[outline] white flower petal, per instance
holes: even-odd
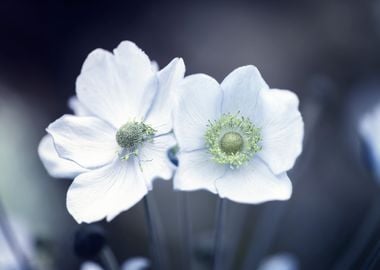
[[[76,163],[72,161],[64,159],[59,157],[57,153],[54,145],[53,138],[49,135],[45,135],[42,139],[39,145],[38,149],[38,153],[43,164],[50,176],[57,178],[73,178],[83,172],[87,171],[86,169],[80,166]]]
[[[76,89],[78,100],[91,111],[93,115],[96,115],[107,121],[117,127],[127,120],[122,115],[125,113],[126,109],[122,102],[126,98],[122,88],[117,77],[118,73],[114,57],[111,53],[101,49],[97,49],[89,54],[83,65],[81,73],[78,77],[76,83]]]
[[[143,257],[136,257],[128,260],[122,265],[122,270],[145,270],[149,268],[150,267],[150,263],[148,259]]]
[[[165,180],[171,179],[175,167],[170,161],[168,157],[168,150],[176,145],[176,142],[172,134],[159,136],[154,138],[152,142],[145,142],[141,148],[139,152],[139,160],[143,174],[144,174],[148,188],[152,188],[153,181],[157,178],[161,178]]]
[[[110,163],[117,154],[119,148],[115,138],[116,130],[105,122],[97,118],[91,117],[80,117],[69,115],[65,115],[49,125],[47,132],[53,137],[57,152],[60,157],[71,160],[86,168],[95,168]]]
[[[123,41],[113,51],[118,65],[126,69],[125,74],[130,76],[135,75],[136,77],[136,81],[143,81],[153,74],[152,69],[152,64],[148,56],[134,43],[130,41]],[[148,70],[152,71],[147,73]]]
[[[69,98],[68,103],[68,107],[73,111],[75,115],[80,116],[90,116],[93,114],[82,104],[81,104],[76,96],[73,96]]]
[[[130,117],[137,117],[143,119],[145,118],[147,113],[151,106],[154,98],[156,97],[159,86],[159,82],[157,77],[152,68],[152,64],[149,58],[141,49],[137,47],[135,43],[128,41],[122,41],[114,51],[114,53],[119,72],[119,76],[121,80],[122,86],[127,93],[127,103],[124,105],[131,108],[136,113]]]
[[[368,164],[367,164],[374,173],[380,180],[380,142],[379,138],[380,130],[380,105],[377,105],[374,109],[366,114],[360,118],[359,123],[359,127],[358,127],[361,138],[365,144],[367,155],[368,155],[367,159]]]
[[[98,48],[98,49],[93,50],[87,57],[82,65],[81,69],[81,73],[88,71],[94,68],[97,68],[108,61],[109,61],[113,60],[113,56],[112,53],[106,50]]]
[[[209,121],[217,120],[221,115],[222,92],[218,82],[209,76],[202,74],[198,74],[196,75],[188,76],[183,81],[178,98],[178,103],[175,108],[173,113],[174,123],[174,132],[180,148],[180,151],[191,151],[197,149],[205,148],[205,141],[204,137]]]
[[[148,114],[146,122],[159,132],[156,134],[161,134],[168,133],[172,128],[172,114],[173,104],[175,101],[175,95],[178,90],[179,84],[183,78],[185,71],[185,66],[183,60],[180,58],[175,58],[164,68],[158,72],[159,87],[159,91]]]
[[[257,204],[260,203],[273,200],[286,200],[290,198],[292,191],[292,185],[286,173],[275,176],[272,172],[260,159],[254,158],[249,164],[233,170],[229,169],[224,176],[216,181],[216,187],[220,197],[229,199],[236,202],[243,203]]]
[[[96,263],[88,261],[87,261],[85,262],[81,265],[81,266],[80,270],[103,270],[103,268],[99,265]]]
[[[213,193],[217,192],[215,185],[215,181],[219,178],[223,176],[226,170],[226,167],[218,164],[211,160],[211,155],[204,149],[187,152],[181,152],[178,154],[179,166],[175,174],[174,179],[174,189],[189,191],[194,190],[205,189]]]
[[[78,223],[84,222],[88,223],[98,221],[106,217],[108,222],[121,212],[129,209],[142,199],[148,191],[141,171],[135,159],[131,159],[124,161],[116,158],[112,163],[98,169],[82,174],[75,178],[68,191],[67,198],[67,208],[70,213]]]
[[[251,115],[255,110],[256,104],[258,100],[258,96],[261,90],[269,89],[268,85],[266,84],[258,70],[255,66],[250,65],[238,68],[233,71],[225,78],[221,84],[224,93],[222,109],[223,113],[228,113],[235,114],[239,112],[242,115],[247,117]]]
[[[253,121],[261,128],[262,142],[262,149],[257,155],[264,160],[275,174],[285,172],[293,167],[297,157],[299,156],[302,150],[302,146],[304,130],[304,124],[300,113],[298,109],[299,101],[297,96],[290,91],[284,90],[270,89],[272,90],[260,92],[260,107],[259,112]]]
[[[122,42],[114,51],[114,55],[102,49],[98,49],[90,53],[83,65],[81,73],[77,79],[76,86],[77,94],[79,101],[94,114],[118,128],[130,120],[143,120],[151,105],[158,88],[158,80],[154,74],[148,57],[132,42]]]
[[[298,270],[299,268],[299,263],[296,257],[290,254],[286,253],[280,253],[270,256],[266,257],[262,262],[259,267],[258,270]]]
[[[159,66],[157,62],[153,60],[151,62],[151,68],[154,73],[158,72],[159,70]]]

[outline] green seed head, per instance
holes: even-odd
[[[137,153],[138,147],[148,140],[152,139],[156,131],[153,128],[146,124],[141,122],[127,122],[117,131],[116,136],[116,140],[119,146],[123,148],[129,156],[132,153]]]
[[[209,122],[205,136],[206,144],[213,159],[216,163],[230,165],[231,168],[237,168],[247,163],[258,152],[262,149],[261,144],[261,138],[260,129],[255,126],[249,119],[242,116],[229,114],[225,114],[218,120],[213,122]]]

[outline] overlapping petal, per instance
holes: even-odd
[[[260,92],[260,104],[257,115],[253,119],[256,124],[261,128],[262,144],[262,149],[257,155],[264,160],[275,174],[285,172],[293,167],[297,157],[301,154],[302,148],[304,130],[304,126],[302,118],[298,108],[299,102],[298,97],[292,92],[285,90],[270,89],[272,90]]]
[[[94,114],[118,128],[122,125],[131,120],[143,120],[147,113],[157,92],[158,79],[152,70],[150,61],[146,54],[133,43],[128,41],[124,41],[114,51],[114,55],[102,49],[98,49],[89,54],[77,79],[76,86],[77,94],[79,101]]]
[[[126,93],[128,103],[123,104],[136,112],[131,117],[143,120],[146,116],[151,107],[153,100],[158,97],[159,83],[158,78],[152,68],[152,64],[149,58],[135,43],[128,41],[122,41],[114,51],[120,83],[122,88]]]
[[[83,168],[73,161],[62,158],[59,156],[56,150],[53,139],[50,135],[45,135],[40,142],[38,149],[38,153],[40,157],[45,168],[50,176],[57,178],[74,178],[79,174],[83,172],[87,171],[87,169]],[[80,116],[87,116],[91,114],[79,101],[76,96],[69,97],[68,104],[69,108],[73,111],[75,115]]]
[[[269,89],[268,85],[266,84],[261,75],[256,67],[251,65],[238,68],[233,71],[225,78],[221,84],[223,91],[223,104],[222,109],[223,113],[228,113],[235,114],[239,112],[242,115],[248,117],[253,114],[254,114],[256,109],[259,98],[259,93],[263,90]]]
[[[178,96],[178,102],[174,110],[174,132],[181,151],[191,151],[196,149],[200,149],[205,147],[204,135],[207,129],[208,122],[219,118],[221,114],[222,91],[217,81],[207,75],[201,74],[185,77]]]
[[[74,113],[74,115],[81,116],[91,116],[92,114],[84,105],[80,103],[80,102],[76,96],[73,96],[69,98],[68,102],[68,106]]]
[[[54,145],[53,138],[49,135],[45,135],[42,139],[39,145],[38,149],[38,153],[45,168],[50,176],[57,178],[73,178],[83,172],[88,170],[80,166],[76,163],[72,161],[64,159],[58,156],[57,152]]]
[[[170,161],[167,156],[168,150],[176,145],[176,142],[172,134],[168,134],[155,137],[151,142],[147,141],[140,150],[138,157],[140,165],[142,171],[147,185],[150,190],[153,182],[157,177],[168,181],[172,177],[175,167]]]
[[[116,158],[113,162],[103,167],[82,174],[76,177],[73,182],[68,191],[67,198],[67,206],[68,210],[78,223],[84,222],[88,223],[97,221],[107,217],[108,221],[112,220],[119,213],[128,209],[137,203],[145,196],[148,191],[146,184],[143,180],[143,176],[136,159],[131,159],[124,161]]]
[[[150,109],[146,119],[146,123],[147,123],[157,130],[157,135],[162,134],[169,133],[172,129],[172,108],[174,104],[175,100],[175,95],[178,90],[179,84],[182,80],[185,72],[185,66],[183,60],[180,58],[174,58],[168,65],[158,72],[159,88],[157,95]]]
[[[279,175],[274,175],[264,162],[257,158],[254,158],[250,163],[235,170],[228,170],[225,175],[216,181],[216,187],[219,194],[222,198],[227,198],[235,202],[255,204],[273,200],[285,200],[289,199],[292,193],[292,185],[286,173],[283,173]]]
[[[73,161],[85,168],[95,168],[110,163],[117,154],[119,147],[115,139],[116,130],[111,126],[105,122],[95,117],[80,117],[69,115],[65,115],[49,125],[47,132],[53,137],[56,149],[60,157]]]
[[[180,190],[185,190],[187,191],[203,189],[207,190],[213,193],[217,193],[215,185],[215,181],[224,175],[226,167],[215,163],[210,159],[212,158],[205,149],[188,152],[180,152],[178,156],[179,164],[174,179],[174,188]]]

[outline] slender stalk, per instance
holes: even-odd
[[[250,241],[249,246],[248,253],[243,262],[242,269],[247,270],[252,269],[256,269],[259,264],[261,259],[267,254],[271,247],[274,241],[277,236],[280,222],[284,215],[286,211],[287,207],[287,203],[281,202],[282,203],[270,204],[266,205],[259,219],[254,232]]]
[[[360,268],[363,270],[375,270],[375,267],[380,258],[380,239],[376,244],[374,248],[370,253],[370,254],[364,262],[362,267]]]
[[[218,201],[216,217],[215,241],[214,252],[214,264],[213,269],[216,270],[222,270],[223,240],[224,227],[225,219],[225,203],[226,205],[225,199],[219,198]]]
[[[191,237],[192,239],[191,220],[189,215],[188,194],[185,192],[178,192],[179,208],[178,207],[179,211],[180,212],[178,216],[180,217],[179,223],[180,223],[182,237],[183,247],[183,253],[182,266],[184,270],[191,270],[192,268],[192,244]]]
[[[380,223],[380,199],[373,199],[372,205],[360,227],[349,246],[345,251],[343,255],[337,262],[332,269],[339,270],[343,270],[352,269],[354,265],[357,261],[360,256],[363,252],[367,245],[367,244],[371,242],[373,233],[375,232],[377,227]]]
[[[0,229],[3,233],[5,238],[17,261],[20,265],[20,269],[29,270],[33,269],[29,262],[29,261],[23,250],[20,245],[16,237],[9,220],[5,209],[0,199]]]
[[[266,206],[261,214],[257,225],[248,245],[247,254],[242,263],[242,269],[247,270],[256,269],[262,258],[266,255],[273,243],[279,231],[281,221],[287,211],[288,203],[284,203],[278,204],[270,204]],[[322,79],[322,86],[318,85],[318,83],[311,88],[312,92],[312,96],[309,97],[309,101],[305,103],[303,109],[304,121],[309,124],[305,127],[305,131],[303,158],[298,162],[296,174],[291,177],[293,181],[293,185],[295,185],[298,179],[302,179],[303,174],[307,174],[308,164],[308,160],[311,156],[313,148],[313,144],[311,142],[315,130],[323,115],[324,108],[329,101],[334,90],[331,85],[325,86]]]
[[[114,254],[110,248],[109,246],[105,246],[101,251],[99,255],[101,262],[105,269],[106,270],[118,270],[120,269],[118,265],[118,263]]]
[[[144,211],[145,213],[148,230],[149,244],[150,251],[152,259],[153,269],[157,270],[161,270],[162,261],[161,261],[159,249],[159,244],[157,232],[155,227],[153,223],[153,217],[150,205],[147,196],[145,196],[143,200],[144,204]]]

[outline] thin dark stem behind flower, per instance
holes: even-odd
[[[256,269],[259,264],[261,259],[268,253],[275,238],[277,237],[279,224],[285,213],[287,208],[287,203],[282,202],[280,203],[270,204],[266,205],[255,228],[255,230],[249,245],[248,253],[243,263],[242,270]]]
[[[365,250],[367,245],[371,242],[373,234],[380,223],[380,199],[374,199],[371,208],[366,215],[366,216],[359,229],[354,236],[351,243],[348,247],[344,252],[343,256],[337,261],[333,268],[335,270],[342,270],[353,269],[354,264],[356,263],[360,256]]]
[[[216,223],[215,236],[214,257],[214,264],[213,269],[216,270],[222,270],[223,245],[223,239],[225,220],[225,208],[226,200],[219,197],[218,202],[216,214]]]
[[[120,268],[114,254],[110,248],[109,246],[105,246],[101,251],[99,256],[102,264],[104,266],[105,270],[119,270]]]
[[[363,270],[375,270],[376,265],[377,263],[380,259],[380,239],[376,244],[374,248],[370,253],[366,260],[364,262],[362,267],[360,268]]]
[[[159,241],[156,229],[153,223],[153,217],[151,209],[147,195],[146,195],[143,200],[144,206],[144,211],[145,213],[148,230],[149,243],[149,247],[151,255],[153,268],[155,270],[161,270],[161,266],[162,264],[160,256],[159,247]]]
[[[192,240],[191,242],[192,236],[191,219],[190,217],[188,201],[188,192],[178,192],[179,208],[178,207],[179,213],[179,224],[181,228],[181,232],[183,245],[183,253],[182,264],[183,270],[191,270],[192,268]]]
[[[29,262],[29,261],[23,250],[20,245],[15,235],[9,220],[5,209],[3,205],[1,199],[0,201],[0,229],[3,233],[5,238],[8,243],[10,248],[15,256],[17,261],[20,265],[20,269],[27,270],[31,270],[33,269]]]
[[[246,257],[242,263],[242,270],[248,270],[254,269],[259,266],[260,261],[269,251],[279,231],[281,221],[287,211],[288,203],[283,202],[279,204],[272,204],[266,205],[253,234],[249,244]],[[314,148],[312,142],[314,132],[322,118],[325,106],[328,104],[334,89],[330,89],[331,85],[319,87],[318,85],[311,87],[312,92],[312,96],[309,96],[309,101],[303,103],[303,110],[304,122],[309,124],[305,126],[304,147],[301,160],[296,163],[298,168],[296,174],[291,177],[294,186],[298,179],[302,179],[302,176],[307,174],[308,164],[309,166],[308,160],[311,156]]]

